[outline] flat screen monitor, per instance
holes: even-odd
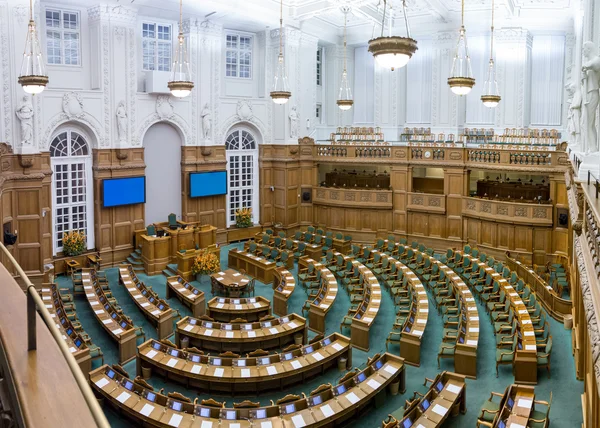
[[[214,358],[212,361],[212,365],[219,366],[221,366],[221,359],[219,358]]]
[[[111,315],[113,319],[116,319],[117,317],[117,313],[112,313],[112,315]]]
[[[200,356],[196,355],[192,355],[191,357],[191,361],[195,363],[199,363],[200,361]]]
[[[124,385],[125,388],[129,390],[132,390],[133,386],[133,383],[129,380],[127,380]]]
[[[312,398],[312,405],[314,406],[318,405],[322,403],[322,397],[318,395],[313,397]]]
[[[307,346],[305,349],[305,354],[308,354],[313,352],[314,350],[312,346]]]
[[[507,401],[507,407],[510,409],[512,409],[514,404],[514,400],[511,398],[513,397],[509,397]]]
[[[127,327],[127,323],[126,321],[122,321],[120,324],[121,328],[125,329]]]
[[[235,410],[228,410],[227,412],[226,410],[226,415],[225,419],[230,420],[235,420],[237,416]]]
[[[498,424],[498,428],[506,428],[506,425],[504,421],[500,421]]]
[[[289,322],[289,318],[287,317],[283,317],[285,318],[281,318],[280,323],[287,323]]]
[[[344,384],[337,386],[335,389],[336,395],[339,395],[344,393],[345,391],[346,393],[346,388]]]
[[[460,336],[459,338],[459,342],[460,344],[464,344],[464,337]]]
[[[75,343],[76,347],[80,348],[79,347],[83,344],[82,343],[81,339],[76,339]]]
[[[192,198],[227,194],[227,175],[226,171],[214,171],[212,172],[206,172],[190,173],[189,178],[189,196]]]
[[[213,323],[211,322],[206,322],[204,325],[204,327],[209,328],[209,329],[213,327]]]
[[[206,417],[206,418],[210,417],[210,409],[206,408],[200,408],[200,416],[202,417]]]
[[[153,402],[154,402],[156,398],[156,394],[152,392],[147,392],[146,397],[147,400]]]
[[[178,350],[174,349],[172,349],[170,353],[170,355],[174,357],[178,357]]]
[[[232,325],[230,324],[223,324],[222,326],[224,330],[232,330]]]
[[[266,365],[270,364],[270,358],[266,357],[267,358],[262,358],[261,357],[260,362],[262,365]]]
[[[272,326],[272,323],[270,322],[264,322],[263,325],[263,327],[267,328]]]
[[[199,290],[194,288],[192,291],[192,292],[194,295],[198,295],[200,292]]]
[[[296,411],[295,404],[291,403],[293,404],[289,404],[285,405],[285,413],[287,414],[294,413]]]
[[[69,336],[73,333],[73,329],[72,328],[68,328],[66,331],[67,335]]]
[[[267,417],[266,410],[264,409],[257,409],[256,411],[255,418],[258,419],[263,419]]]
[[[357,377],[357,383],[359,383],[363,382],[366,378],[366,374],[363,372],[361,372]]]
[[[180,402],[175,401],[173,402],[172,403],[172,409],[175,411],[181,411],[182,407],[182,403]]]
[[[161,350],[161,344],[157,342],[156,341],[153,345],[153,348],[156,350]]]
[[[380,360],[378,360],[374,365],[374,369],[377,370],[378,370],[383,366],[383,362]]]
[[[145,175],[140,177],[133,177],[109,179],[103,179],[103,204],[104,208],[144,203],[146,202],[146,179]]]
[[[245,360],[239,359],[241,360],[237,360],[236,363],[238,367],[245,367],[246,365],[246,360]]]
[[[412,420],[409,418],[407,418],[403,421],[402,426],[404,428],[408,428],[412,427]]]
[[[325,346],[326,346],[330,344],[331,343],[331,339],[329,338],[325,338],[322,343],[324,347]]]
[[[286,361],[291,360],[293,358],[293,354],[291,353],[287,353],[283,355],[283,360]]]
[[[442,391],[444,387],[444,384],[440,381],[439,380],[435,387],[438,393]]]
[[[112,379],[114,379],[115,375],[115,372],[111,369],[109,369],[107,373],[107,376]]]
[[[188,324],[192,325],[196,325],[197,324],[197,320],[192,318],[191,317],[188,321]]]
[[[426,398],[425,398],[421,401],[420,406],[422,411],[424,412],[429,408],[430,404],[429,400]]]

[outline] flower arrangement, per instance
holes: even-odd
[[[252,208],[241,208],[236,211],[236,226],[239,228],[247,228],[251,226],[252,226]]]
[[[76,256],[81,254],[85,251],[86,247],[86,237],[84,231],[73,231],[64,233],[62,238],[63,244],[63,251],[64,255],[69,256]]]
[[[195,275],[201,274],[209,275],[220,270],[220,261],[216,254],[212,252],[206,250],[202,250],[196,257],[193,264],[192,269],[192,274]]]

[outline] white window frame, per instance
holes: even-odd
[[[142,66],[142,71],[159,71],[170,72],[172,66],[174,51],[173,46],[175,38],[174,35],[174,26],[170,23],[147,20],[141,20],[141,44]],[[144,42],[150,42],[154,43],[153,58],[152,68],[148,68],[145,61]],[[159,58],[161,57],[159,54],[161,46],[162,48],[168,47],[169,51],[169,56],[167,61],[162,65],[163,69],[159,69]],[[170,40],[160,39],[159,37],[159,27],[168,27],[170,32]],[[150,37],[144,36],[144,25],[154,25],[154,37]]]
[[[317,124],[321,124],[322,123],[323,111],[322,104],[317,102],[315,112],[316,122]]]
[[[225,64],[224,62],[225,77],[229,79],[239,79],[248,80],[253,78],[253,65],[254,43],[254,34],[228,30],[225,33],[224,41],[225,45],[224,49],[225,55]],[[240,60],[241,54],[249,54],[250,59],[248,64],[244,64],[249,67],[248,72],[248,76],[240,76],[240,71],[241,67]],[[233,63],[235,75],[229,75],[228,62],[229,54],[235,54],[235,65]],[[240,45],[240,38],[250,38],[249,49],[243,49]],[[237,37],[236,47],[228,47],[229,37]]]
[[[44,35],[45,45],[44,53],[46,57],[46,64],[50,66],[58,66],[81,67],[82,63],[82,43],[81,20],[81,14],[79,11],[48,6],[44,10],[44,26],[45,30]],[[65,53],[66,49],[65,45],[67,41],[65,39],[65,34],[76,34],[78,42],[77,53],[77,63],[65,63]],[[47,36],[49,32],[59,33],[60,37],[59,41],[60,47],[60,62],[49,62],[50,57],[48,49],[48,45],[51,39]],[[77,29],[70,29],[64,28],[64,14],[72,14],[76,15],[77,23]],[[59,12],[59,27],[49,27],[47,24],[47,19],[46,14],[49,12]]]
[[[227,150],[227,145],[226,147],[228,191],[226,208],[227,208],[226,214],[227,226],[235,225],[235,216],[232,217],[232,191],[240,189],[252,189],[252,198],[249,204],[240,203],[240,207],[252,207],[252,218],[253,224],[259,224],[260,212],[259,193],[260,189],[259,182],[258,156],[259,152],[258,147],[258,140],[255,133],[249,129],[244,127],[234,127],[227,134],[226,141],[234,133],[238,133],[238,145],[242,137],[242,132],[246,132],[250,134],[254,140],[254,149],[245,149]],[[251,185],[245,185],[232,186],[233,175],[231,174],[236,172],[232,170],[232,156],[253,156],[252,161],[252,170]]]
[[[316,53],[316,85],[318,86],[322,86],[323,80],[323,49],[322,47],[318,47]]]
[[[73,206],[83,206],[79,203],[57,204],[57,187],[55,170],[57,165],[74,165],[83,163],[84,167],[85,181],[85,213],[87,245],[87,250],[95,249],[94,222],[94,203],[93,184],[92,161],[92,149],[89,137],[79,129],[73,128],[67,128],[55,133],[51,140],[51,145],[57,137],[64,133],[67,133],[68,151],[70,155],[71,147],[72,133],[78,134],[87,145],[88,154],[80,156],[51,156],[51,167],[53,174],[51,189],[52,191],[52,237],[53,255],[57,255],[63,248],[58,246],[58,233],[56,225],[57,211],[59,208],[69,207],[70,224],[72,225],[73,219]],[[69,195],[71,195],[71,177],[69,177],[68,182]],[[74,230],[72,227],[62,232]]]

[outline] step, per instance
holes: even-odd
[[[143,267],[143,262],[141,260],[133,259],[132,257],[128,257],[127,260],[127,262],[131,264],[135,267],[135,266],[142,265]]]
[[[141,249],[139,248],[138,247],[135,251],[135,253],[141,256]]]
[[[145,273],[145,270],[143,265],[137,266],[138,265],[134,266],[133,267],[134,272],[141,273]]]
[[[178,275],[176,269],[174,269],[170,266],[168,266],[161,272],[167,277],[176,276]]]
[[[130,254],[130,257],[136,260],[141,260],[141,255],[139,253],[135,252],[134,252]]]

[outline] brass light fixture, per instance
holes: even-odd
[[[464,0],[460,1],[462,6],[461,13],[461,25],[457,45],[450,76],[448,79],[448,84],[453,93],[457,95],[467,95],[475,84],[472,71],[466,36],[466,31],[464,25]]]
[[[344,61],[342,77],[339,92],[337,103],[338,107],[342,110],[348,110],[352,108],[353,104],[352,94],[350,86],[348,81],[347,70],[347,14],[349,10],[349,6],[345,6],[341,9],[344,13]]]
[[[288,102],[291,95],[289,88],[285,67],[283,52],[282,38],[283,36],[283,0],[280,0],[280,20],[279,43],[279,51],[277,68],[275,74],[273,87],[270,95],[274,103],[279,104],[284,104]]]
[[[481,96],[481,100],[486,107],[491,108],[495,108],[499,103],[501,99],[496,78],[495,64],[493,58],[494,36],[494,0],[492,0],[491,23],[490,57],[487,77],[484,86],[483,95]]]
[[[171,72],[171,78],[167,85],[172,95],[178,98],[183,98],[188,96],[191,92],[194,86],[191,78],[191,74],[187,54],[183,32],[182,17],[182,0],[180,0],[180,19],[179,28],[178,43]]]
[[[371,39],[368,43],[368,51],[372,53],[378,63],[385,68],[389,68],[393,71],[394,69],[404,67],[418,48],[417,41],[411,38],[406,11],[406,1],[402,0],[403,11],[406,29],[407,37],[391,36],[392,26],[392,16],[390,11],[389,22],[389,36],[383,37],[387,7],[387,0],[384,0],[384,6],[382,22],[381,36],[377,38]]]
[[[23,88],[25,92],[33,95],[41,93],[45,88],[49,79],[45,72],[45,68],[35,24],[33,16],[33,0],[30,0],[30,17],[20,74],[18,78],[18,82]]]

